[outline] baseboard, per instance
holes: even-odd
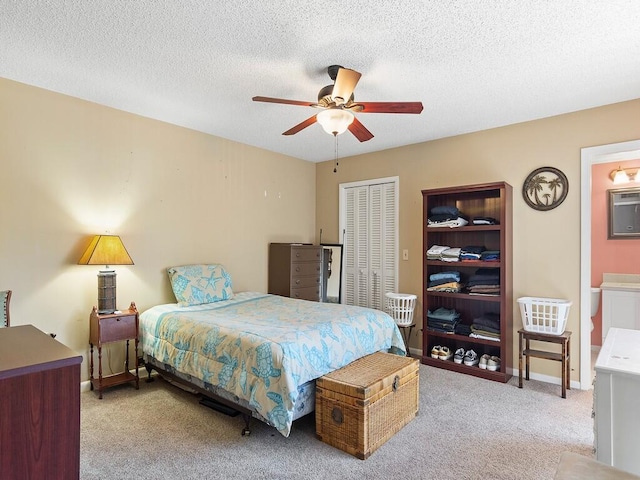
[[[422,356],[422,350],[420,349],[413,348],[409,347],[409,352],[413,358],[421,358]]]
[[[534,380],[552,384],[560,386],[562,385],[562,381],[561,377],[558,377],[540,374],[530,371],[530,380]],[[571,389],[581,390],[581,384],[579,381],[571,380],[570,385]],[[513,367],[512,372],[513,377],[519,377],[519,369]],[[524,379],[524,373],[523,376]]]

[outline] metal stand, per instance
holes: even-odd
[[[404,326],[399,326],[400,329],[405,343],[406,349],[406,356],[410,357],[411,356],[409,350],[409,338],[410,340],[412,330],[415,326],[415,324],[410,324],[412,325]],[[408,328],[408,333],[407,331]]]

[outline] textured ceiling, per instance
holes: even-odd
[[[314,162],[333,159],[335,141],[316,124],[293,136],[281,136],[282,132],[318,112],[313,108],[252,102],[255,95],[316,102],[319,88],[331,83],[325,68],[336,63],[363,73],[355,92],[356,101],[422,101],[425,110],[419,115],[357,113],[358,119],[376,136],[361,144],[348,131],[339,137],[339,156],[350,156],[530,120],[640,97],[640,0],[501,0],[403,1],[397,0],[319,1],[110,0],[41,1],[3,0],[0,4],[0,76]]]

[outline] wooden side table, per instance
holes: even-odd
[[[406,356],[411,358],[411,354],[409,350],[409,343],[411,336],[412,331],[415,326],[415,323],[413,323],[409,325],[398,325],[399,329],[401,329],[401,334],[402,334],[406,349]]]
[[[98,390],[99,396],[102,400],[102,393],[104,388],[135,381],[135,387],[139,390],[138,357],[138,349],[139,337],[138,333],[139,315],[135,304],[133,301],[128,310],[111,314],[99,314],[95,305],[90,316],[90,388]],[[123,372],[103,377],[102,372],[102,345],[117,341],[126,341],[125,367]],[[135,340],[135,375],[129,371],[129,340]],[[94,378],[94,372],[93,349],[97,345],[98,355],[98,377]]]
[[[566,390],[570,388],[570,343],[571,331],[566,331],[560,335],[554,335],[528,331],[524,329],[518,330],[519,336],[519,388],[523,388],[523,358],[526,357],[526,380],[529,380],[530,366],[530,358],[535,357],[562,362],[562,398],[566,398]],[[542,350],[530,349],[530,340],[552,343],[561,345],[562,349],[561,353],[551,352]]]

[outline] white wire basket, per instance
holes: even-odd
[[[543,333],[555,335],[561,335],[565,330],[569,312],[572,302],[564,299],[529,297],[522,297],[517,300],[519,304],[524,329],[531,332]]]
[[[413,324],[413,315],[417,296],[413,294],[391,293],[386,293],[387,305],[387,311],[391,317],[395,320],[396,324],[401,327],[409,326]]]

